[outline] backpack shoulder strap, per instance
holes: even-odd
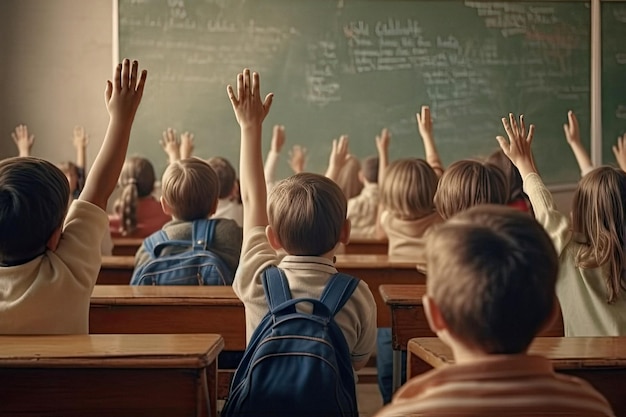
[[[158,251],[154,250],[160,245],[169,241],[167,234],[163,230],[159,230],[146,238],[144,241],[144,246],[151,258],[157,258],[160,254],[162,247]]]
[[[275,266],[270,266],[264,270],[261,277],[266,298],[270,311],[274,311],[276,307],[292,298],[288,282],[282,270]],[[295,313],[295,305],[293,308]]]
[[[344,273],[337,273],[332,276],[321,294],[320,301],[328,307],[333,317],[342,308],[349,299],[359,284],[360,280]]]
[[[193,221],[192,232],[192,241],[194,250],[207,250],[211,245],[213,241],[215,232],[216,222],[218,222],[214,219],[201,219]]]

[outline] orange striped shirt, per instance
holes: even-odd
[[[452,416],[457,417],[482,416],[534,416],[606,417],[615,415],[606,399],[589,384],[578,378],[554,372],[552,365],[548,359],[540,356],[526,355],[493,355],[487,358],[464,364],[457,364],[442,367],[413,378],[398,390],[391,404],[380,410],[375,417],[422,416]]]

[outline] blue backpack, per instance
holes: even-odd
[[[216,220],[203,219],[192,222],[192,241],[170,240],[162,229],[145,239],[144,245],[151,258],[147,263],[135,269],[130,284],[135,285],[232,285],[234,274],[223,260],[208,249],[213,241],[216,224]],[[161,255],[162,251],[168,247],[179,248],[183,250],[166,255]]]
[[[230,394],[221,413],[221,417],[256,417],[261,416],[284,417],[306,416],[317,417],[325,416],[358,417],[355,383],[350,352],[344,336],[334,317],[347,301],[359,284],[359,280],[348,275],[339,273],[334,275],[323,290],[320,300],[309,298],[292,299],[288,283],[282,270],[276,267],[270,267],[261,275],[269,310],[255,331],[232,381]],[[296,305],[304,302],[313,304],[312,314],[296,311]]]

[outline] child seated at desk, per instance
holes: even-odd
[[[105,99],[110,118],[103,144],[79,197],[68,206],[70,191],[68,180],[59,168],[47,161],[32,157],[10,158],[0,162],[0,287],[2,291],[0,302],[0,334],[87,334],[90,298],[101,264],[100,243],[108,225],[106,211],[107,201],[113,190],[125,157],[132,125],[144,88],[146,73],[138,74],[138,63],[125,60],[115,70],[113,81],[107,83]]]
[[[424,416],[530,416],[563,415],[584,417],[614,415],[606,399],[586,382],[578,378],[556,373],[547,358],[526,353],[534,337],[554,320],[557,314],[555,286],[558,269],[558,258],[550,238],[539,223],[527,214],[516,209],[496,206],[478,206],[457,215],[435,230],[428,239],[427,252],[428,271],[427,292],[422,301],[430,327],[453,352],[455,364],[433,370],[412,379],[399,389],[391,404],[381,410],[376,417],[417,415]]]

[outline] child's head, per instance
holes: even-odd
[[[358,196],[363,188],[363,184],[359,178],[359,173],[361,170],[361,165],[358,159],[354,156],[350,155],[339,173],[336,183],[337,183],[347,199],[349,199]]]
[[[118,183],[122,190],[121,195],[117,200],[115,204],[115,210],[120,216],[120,232],[124,235],[132,233],[135,229],[137,225],[136,211],[137,207],[137,199],[149,196],[153,192],[155,180],[155,172],[153,167],[149,160],[141,157],[131,157],[125,161],[121,171]]]
[[[70,195],[74,195],[75,191],[79,189],[79,177],[78,166],[72,162],[66,161],[58,164],[58,168],[64,173],[68,181],[70,189]]]
[[[361,173],[360,174],[362,182],[372,184],[378,184],[379,159],[377,156],[373,156],[367,158],[363,160],[362,165]]]
[[[395,217],[407,220],[419,219],[434,212],[433,198],[437,189],[438,178],[435,172],[427,162],[421,159],[409,158],[395,161],[388,166],[381,189],[381,205]]]
[[[456,215],[438,228],[429,236],[427,246],[427,292],[430,303],[425,300],[431,325],[435,331],[443,331],[442,322],[453,339],[470,349],[490,354],[514,354],[524,352],[538,332],[552,320],[556,305],[555,288],[558,269],[558,258],[551,240],[541,225],[533,218],[518,210],[503,206],[478,206]]]
[[[279,182],[272,190],[268,199],[268,221],[273,233],[281,247],[291,255],[299,255],[318,256],[326,254],[334,249],[339,242],[346,243],[349,237],[349,223],[346,219],[347,211],[347,201],[342,191],[336,183],[326,177],[311,173],[300,173]]]
[[[485,162],[494,165],[499,168],[500,168],[503,173],[508,184],[509,196],[507,203],[510,203],[522,199],[528,199],[523,191],[523,181],[518,170],[508,157],[504,153],[501,149],[499,149],[486,158]]]
[[[494,165],[473,160],[461,160],[454,163],[447,168],[441,178],[434,199],[435,208],[442,218],[447,219],[455,214],[480,204],[506,204],[509,196],[506,179],[502,171]]]
[[[235,188],[237,179],[237,175],[235,170],[231,163],[227,159],[220,157],[212,157],[207,160],[209,165],[215,172],[219,180],[220,190],[219,195],[219,199],[225,199],[233,197],[235,194]]]
[[[70,193],[68,181],[63,173],[53,164],[44,160],[28,157],[11,158],[0,161],[0,263],[4,265],[15,265],[24,263],[43,253],[48,245],[50,240],[61,227],[67,210]]]
[[[217,174],[206,161],[196,158],[189,158],[171,163],[164,172],[162,180],[162,204],[166,213],[179,220],[188,221],[208,218],[216,209],[220,186]]]
[[[605,166],[596,169],[584,176],[580,181],[574,194],[572,206],[572,228],[577,240],[583,245],[576,256],[576,263],[583,268],[594,268],[600,266],[605,266],[607,298],[608,303],[616,301],[621,291],[626,288],[626,173],[618,169]]]

